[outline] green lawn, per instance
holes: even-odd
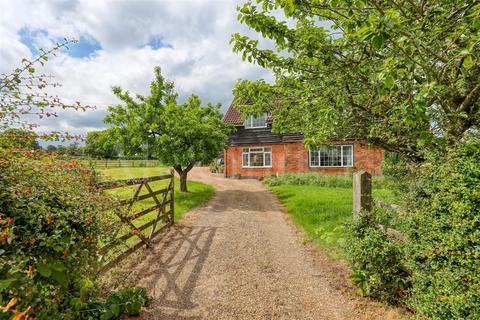
[[[342,256],[343,252],[342,247],[344,243],[344,224],[348,222],[352,216],[353,197],[351,188],[342,188],[324,187],[308,185],[296,185],[284,184],[286,185],[272,186],[269,187],[279,198],[296,224],[305,231],[308,237],[321,244],[326,248],[328,252],[334,256]],[[373,194],[374,198],[380,198],[386,200],[392,198],[391,191],[383,189],[375,189]]]
[[[179,191],[179,181],[175,177],[175,203],[174,207],[175,215],[175,221],[178,221],[187,212],[210,199],[214,192],[214,188],[208,184],[192,181],[188,181],[188,188],[189,192],[183,193]],[[98,171],[101,176],[101,181],[123,179],[162,175],[168,173],[171,169],[164,167],[149,168],[142,167],[138,168],[120,168],[102,169]],[[107,191],[120,199],[132,199],[137,186],[130,186]],[[153,198],[149,198],[135,203],[132,208],[132,213],[137,212],[155,205]],[[155,211],[135,220],[134,224],[139,227],[155,217],[156,213]],[[150,182],[149,184],[154,191],[168,186],[168,180]],[[144,186],[140,195],[147,193],[147,190]],[[147,234],[151,229],[146,229],[143,234]],[[133,240],[138,241],[135,236],[130,242]],[[158,196],[160,201],[162,197]]]

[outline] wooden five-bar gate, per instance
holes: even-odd
[[[127,232],[116,237],[114,241],[103,246],[100,250],[101,255],[106,258],[107,262],[100,268],[100,272],[104,272],[112,267],[142,246],[151,247],[151,242],[153,238],[166,228],[174,224],[174,173],[172,169],[171,174],[139,178],[99,182],[98,187],[104,190],[109,190],[131,186],[135,186],[133,198],[120,200],[116,206],[111,209],[114,213],[127,228]],[[154,205],[144,208],[137,212],[133,212],[134,204],[144,200],[150,200],[154,199]],[[168,181],[168,185],[157,190],[151,187],[152,182],[163,181]],[[143,218],[153,212],[157,213],[148,217],[147,221],[140,225],[135,223],[138,219]],[[126,245],[127,250],[113,250],[122,245]],[[130,239],[137,236],[138,241],[132,243]],[[147,192],[142,194],[142,190]]]

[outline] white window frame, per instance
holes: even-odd
[[[252,115],[249,116],[244,122],[244,126],[246,129],[261,128],[265,128],[268,126],[267,122],[268,114],[266,113],[262,116],[264,119],[264,125],[260,126],[254,126],[253,124],[253,120],[261,118],[261,117],[256,118]]]
[[[316,150],[309,150],[309,167],[314,167],[325,168],[334,167],[338,168],[342,167],[344,168],[353,167],[354,165],[354,145],[352,144],[338,144],[334,145],[326,146],[328,147],[333,147],[331,148],[340,147],[340,153],[342,165],[337,166],[333,166],[329,165],[330,166],[322,165],[320,163],[320,159],[318,165],[313,165],[312,162],[312,153],[314,152],[318,153],[319,160],[320,158],[320,149]],[[351,165],[343,165],[343,163],[344,147],[348,147],[347,146],[351,147]]]
[[[272,148],[270,147],[248,147],[246,148],[242,148],[242,168],[271,168],[272,166],[273,161],[272,154]],[[250,155],[256,153],[263,154],[263,166],[251,166],[250,163]],[[265,154],[269,154],[270,156],[270,165],[265,165]],[[246,165],[244,159],[245,161],[244,155],[248,155],[247,156],[248,163]],[[270,149],[270,151],[265,151],[266,148]],[[256,150],[258,149],[263,149],[261,150]],[[250,150],[254,149],[254,151]],[[247,149],[247,151],[244,150]]]

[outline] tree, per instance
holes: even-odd
[[[187,175],[196,163],[209,164],[225,147],[230,126],[223,123],[220,111],[220,105],[214,106],[210,104],[203,106],[199,98],[194,95],[190,96],[184,104],[178,104],[177,99],[178,94],[174,90],[174,83],[165,79],[161,74],[161,68],[155,67],[155,77],[150,86],[150,96],[137,95],[134,99],[128,91],[124,91],[119,87],[114,87],[113,91],[117,97],[123,101],[125,105],[109,106],[110,114],[105,118],[105,122],[114,126],[129,144],[148,153],[154,154],[163,164],[171,165],[180,176],[180,188],[181,192],[187,192]]]
[[[73,142],[75,143],[72,143],[66,147],[66,154],[70,156],[78,156],[82,155],[83,151],[83,148],[79,146],[79,143],[77,142]]]
[[[85,153],[92,157],[105,159],[109,159],[118,157],[118,145],[116,131],[114,128],[110,128],[102,131],[92,131],[87,133],[86,143],[85,148]]]
[[[58,145],[56,151],[57,149],[57,153],[60,155],[65,155],[67,151],[67,148],[66,147],[62,145]]]
[[[48,145],[46,148],[46,150],[50,152],[54,152],[57,151],[57,147],[53,145]]]
[[[246,114],[270,111],[275,118],[274,128],[275,132],[303,132],[307,143],[320,144],[333,135],[363,138],[368,142],[399,154],[410,160],[422,161],[426,150],[442,150],[454,144],[468,131],[477,130],[480,123],[479,109],[480,85],[480,4],[476,1],[463,0],[419,1],[397,0],[390,1],[258,0],[256,5],[252,0],[239,8],[239,21],[273,41],[278,52],[260,48],[258,41],[236,33],[232,38],[234,51],[242,53],[243,58],[272,70],[276,78],[275,84],[271,85],[262,80],[253,82],[240,81],[235,88],[239,106]],[[293,23],[287,23],[278,17],[278,9],[283,9],[286,19]]]

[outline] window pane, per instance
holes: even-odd
[[[255,167],[260,167],[264,165],[264,154],[262,153],[250,153],[250,166]]]
[[[310,165],[313,166],[319,166],[320,164],[319,152],[317,151],[311,151],[310,154]]]
[[[333,146],[324,146],[317,150],[310,150],[310,166],[331,167],[353,166],[353,147],[348,145],[335,145]]]
[[[319,165],[322,166],[328,166],[330,162],[330,156],[328,148],[325,146],[321,148],[321,149],[319,152]]]
[[[272,148],[271,150],[271,147],[268,147],[264,148],[264,151],[267,152],[271,152]]]
[[[265,114],[257,118],[252,117],[254,116],[249,116],[244,122],[245,129],[246,128],[265,127],[266,125],[266,116]]]
[[[330,150],[331,154],[331,159],[330,166],[342,166],[341,146],[335,146]]]
[[[247,152],[250,150],[247,148],[243,148],[242,152]]]
[[[265,115],[263,115],[257,118],[252,118],[252,127],[264,127],[265,125]]]
[[[267,166],[271,166],[271,153],[264,153],[264,158],[265,162],[264,165]]]
[[[249,157],[248,153],[243,153],[242,156],[242,166],[249,166],[248,161],[248,157]]]
[[[250,148],[249,151],[252,152],[263,152],[264,149],[262,148]]]
[[[353,164],[353,146],[343,146],[343,166],[352,166]]]

